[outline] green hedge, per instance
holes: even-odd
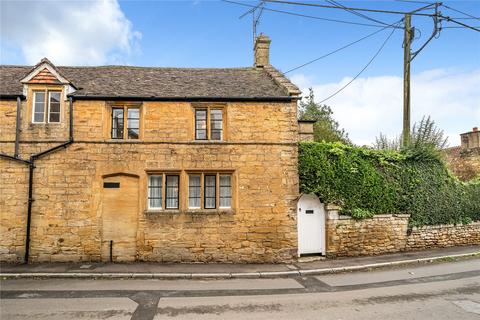
[[[344,212],[360,218],[371,214],[400,213],[411,214],[410,224],[414,226],[459,223],[465,223],[480,220],[480,181],[463,183],[449,173],[445,165],[439,158],[411,153],[403,153],[349,146],[338,143],[300,143],[299,153],[300,192],[317,194],[324,203],[335,203],[341,206]]]

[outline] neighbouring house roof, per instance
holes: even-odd
[[[76,98],[95,99],[121,98],[126,99],[130,98],[147,99],[174,99],[208,99],[269,100],[285,100],[296,98],[301,92],[292,83],[273,67],[263,68],[248,67],[244,68],[169,68],[116,66],[78,67],[60,66],[54,69],[69,81],[76,90],[71,95]],[[35,67],[29,66],[21,66],[1,65],[0,70],[0,96],[4,97],[22,95],[23,85],[20,81],[25,78],[33,71]]]

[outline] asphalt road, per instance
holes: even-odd
[[[224,319],[340,319],[344,320],[353,319],[455,319],[480,319],[480,258],[462,261],[387,270],[295,278],[269,279],[193,280],[64,280],[60,279],[40,280],[5,280],[0,282],[1,287],[0,320],[13,319]]]

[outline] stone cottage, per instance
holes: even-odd
[[[298,196],[297,149],[298,134],[297,113],[298,88],[269,64],[269,38],[261,34],[255,42],[254,67],[205,69],[116,66],[81,67],[57,66],[44,58],[35,66],[0,66],[0,214],[0,260],[9,262],[82,261],[233,262],[272,262],[289,260],[297,255],[296,200]]]
[[[480,132],[476,126],[471,131],[460,134],[461,145],[445,149],[444,151],[447,163],[451,171],[460,179],[464,181],[468,181],[480,176]]]

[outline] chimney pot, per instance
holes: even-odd
[[[270,45],[271,41],[269,37],[261,33],[256,39],[255,41],[254,50],[254,66],[257,67],[263,67],[267,65],[269,65],[269,53]]]

